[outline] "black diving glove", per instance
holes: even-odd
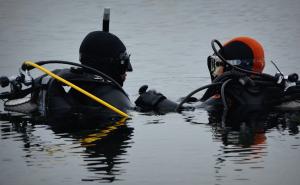
[[[154,90],[148,90],[147,92],[148,86],[149,85],[142,85],[144,86],[140,87],[139,92],[140,96],[136,99],[135,103],[138,108],[142,111],[144,112],[149,111],[153,111],[157,110],[157,105],[161,102],[167,98],[163,95],[164,94],[159,93]]]

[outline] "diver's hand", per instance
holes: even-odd
[[[148,90],[147,92],[148,86],[146,85],[144,85],[140,87],[139,92],[140,96],[136,99],[135,103],[137,107],[139,107],[141,111],[151,111],[156,110],[158,104],[167,98],[163,95],[164,94],[159,93],[154,90]]]

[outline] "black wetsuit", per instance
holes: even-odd
[[[102,120],[104,119],[118,116],[117,114],[105,107],[99,103],[74,89],[64,85],[60,82],[46,75],[44,75],[34,80],[34,86],[35,90],[32,95],[33,101],[38,103],[38,109],[37,111],[41,116],[46,117],[49,124],[61,124],[67,122],[76,122],[83,119],[86,124],[95,123],[95,120]],[[71,68],[72,69],[59,69],[52,72],[63,78],[80,87],[90,93],[119,109],[125,112],[133,107],[128,96],[120,86],[117,86],[112,82],[105,80],[101,77],[93,74],[87,73],[84,70]]]

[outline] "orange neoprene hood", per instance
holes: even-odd
[[[225,48],[230,45],[234,43],[241,43],[244,45],[245,45],[251,50],[253,58],[253,63],[252,70],[255,72],[262,72],[264,68],[265,64],[264,55],[264,50],[262,46],[259,42],[252,38],[245,36],[240,36],[242,37],[237,37],[225,43],[223,47]]]

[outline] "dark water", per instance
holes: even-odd
[[[174,113],[157,116],[131,112],[132,119],[125,122],[119,121],[103,130],[97,129],[72,132],[59,132],[46,125],[34,125],[30,123],[10,123],[2,121],[0,125],[0,184],[10,185],[55,184],[98,184],[104,182],[111,182],[115,184],[292,184],[299,184],[300,157],[299,122],[299,113],[271,113],[242,126],[225,129],[220,128],[219,121],[202,110],[178,114]],[[267,61],[274,60],[284,73],[299,72],[300,24],[300,2],[296,0],[282,1],[278,0],[226,1],[217,0],[205,1],[140,1],[134,0],[122,1],[34,0],[0,0],[0,75],[12,75],[17,73],[19,67],[24,60],[37,60],[60,59],[74,61],[78,61],[78,48],[83,37],[90,31],[99,29],[104,7],[111,7],[111,32],[116,34],[123,40],[132,56],[134,72],[128,74],[125,89],[133,101],[137,96],[138,87],[145,84],[162,92],[171,99],[176,100],[198,87],[207,84],[209,80],[206,64],[206,56],[212,53],[210,46],[211,39],[216,38],[224,42],[236,36],[247,35],[259,40],[264,46]],[[268,62],[264,71],[272,74],[276,72],[273,66]],[[58,67],[53,65],[50,69]]]

